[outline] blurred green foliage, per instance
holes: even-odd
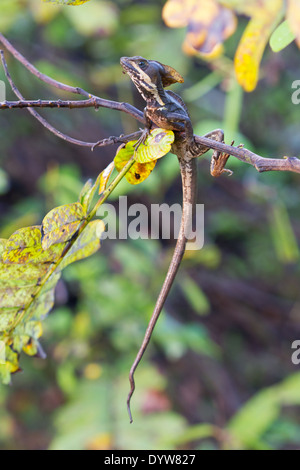
[[[168,265],[174,243],[154,240],[106,240],[100,253],[67,269],[56,290],[56,307],[44,324],[43,346],[48,356],[46,360],[23,357],[21,366],[26,372],[13,376],[13,387],[0,387],[0,449],[139,449],[299,448],[300,429],[299,378],[296,365],[291,362],[291,343],[300,336],[299,271],[300,204],[299,177],[295,174],[259,174],[251,167],[230,158],[228,164],[235,175],[215,180],[209,176],[209,154],[199,162],[199,202],[205,204],[205,246],[201,251],[187,253],[156,330],[150,347],[136,376],[137,389],[132,404],[135,423],[129,425],[125,402],[128,390],[127,374],[142,338]],[[254,93],[244,95],[232,77],[232,58],[243,29],[242,21],[236,34],[225,43],[226,55],[210,64],[185,56],[181,50],[184,30],[166,28],[161,19],[162,2],[120,0],[113,2],[93,0],[79,7],[58,7],[35,0],[1,0],[0,29],[27,58],[43,71],[60,80],[83,87],[105,98],[131,102],[142,109],[143,104],[119,66],[119,56],[142,55],[171,65],[185,77],[185,86],[173,87],[187,101],[196,133],[203,133],[217,127],[224,127],[227,144],[234,139],[263,156],[300,155],[299,107],[291,103],[291,83],[300,77],[299,51],[293,43],[278,55],[267,49],[262,66],[262,79]],[[1,151],[0,158],[0,237],[7,237],[19,228],[40,223],[46,212],[59,205],[74,202],[84,181],[97,175],[113,159],[115,149],[106,148],[93,152],[67,144],[48,133],[23,110],[0,112]],[[102,109],[98,111],[45,110],[42,114],[57,127],[75,137],[89,141],[136,130],[138,126],[129,116]],[[135,188],[123,181],[111,200],[117,209],[118,195],[127,195],[130,203],[141,202],[145,204],[181,201],[180,181],[176,157],[169,155],[160,161],[146,182]],[[11,75],[27,98],[63,97],[37,80],[6,54]],[[7,90],[8,99],[13,99],[12,91]]]

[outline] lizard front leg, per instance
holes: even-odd
[[[172,113],[168,113],[167,120],[168,125],[172,130],[180,132],[185,132],[185,137],[188,148],[194,145],[194,134],[192,125],[189,116],[186,116],[179,113],[175,113],[170,112]]]
[[[144,110],[145,128],[144,128],[140,137],[134,145],[134,147],[136,152],[141,144],[145,144],[145,142],[147,138],[150,134],[150,130],[152,125],[152,122],[148,116],[147,112],[147,108],[145,106]]]

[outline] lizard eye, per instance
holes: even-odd
[[[145,69],[147,65],[147,62],[143,60],[142,60],[138,62],[138,66],[142,69]]]

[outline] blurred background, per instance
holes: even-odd
[[[205,245],[202,250],[187,252],[147,352],[136,374],[136,391],[132,401],[134,423],[129,425],[126,407],[129,370],[141,342],[169,263],[174,245],[174,240],[106,240],[98,254],[67,268],[56,290],[56,306],[44,322],[42,345],[48,357],[44,360],[23,355],[20,362],[23,372],[13,376],[12,386],[0,386],[0,449],[7,449],[296,449],[300,448],[300,367],[291,363],[292,342],[300,338],[299,265],[300,209],[299,175],[286,173],[259,174],[254,168],[231,157],[227,165],[235,174],[214,179],[209,172],[210,153],[199,160],[199,203],[205,204]],[[225,55],[209,63],[181,51],[186,29],[169,29],[160,16],[165,2],[119,0],[114,2],[95,0],[79,7],[60,7],[44,4],[38,0],[1,0],[0,31],[39,69],[52,77],[105,98],[129,102],[142,109],[144,105],[127,76],[122,75],[119,63],[120,56],[140,55],[171,65],[185,77],[185,84],[171,88],[181,94],[189,108],[196,133],[202,134],[218,127],[225,129],[226,143],[236,142],[265,157],[298,156],[300,147],[299,119],[300,107],[291,103],[292,82],[300,78],[299,50],[294,43],[276,55],[267,46],[261,70],[262,77],[254,93],[244,93],[233,77],[233,56],[248,19],[242,16],[236,32],[225,44]],[[46,213],[54,207],[76,201],[85,181],[98,175],[114,157],[116,147],[106,147],[93,151],[68,144],[48,132],[24,110],[8,110],[0,112],[0,238],[7,238],[19,228],[40,223]],[[136,131],[139,126],[131,117],[112,110],[60,110],[41,112],[53,125],[73,137],[93,142],[109,136]],[[109,200],[117,208],[119,195],[128,195],[128,204],[177,203],[181,201],[181,183],[176,157],[170,154],[159,161],[151,176],[141,185],[133,186],[123,181]],[[6,58],[12,77],[27,99],[74,98],[39,82],[7,53]],[[7,85],[7,99],[15,99],[12,93]]]

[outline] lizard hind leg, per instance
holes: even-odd
[[[225,166],[230,155],[223,152],[219,152],[215,150],[213,153],[211,161],[210,170],[211,175],[215,177],[219,177],[220,176],[224,173],[228,173],[230,177],[233,173],[233,171],[225,168]],[[234,142],[235,141],[232,141],[231,146],[233,146]]]

